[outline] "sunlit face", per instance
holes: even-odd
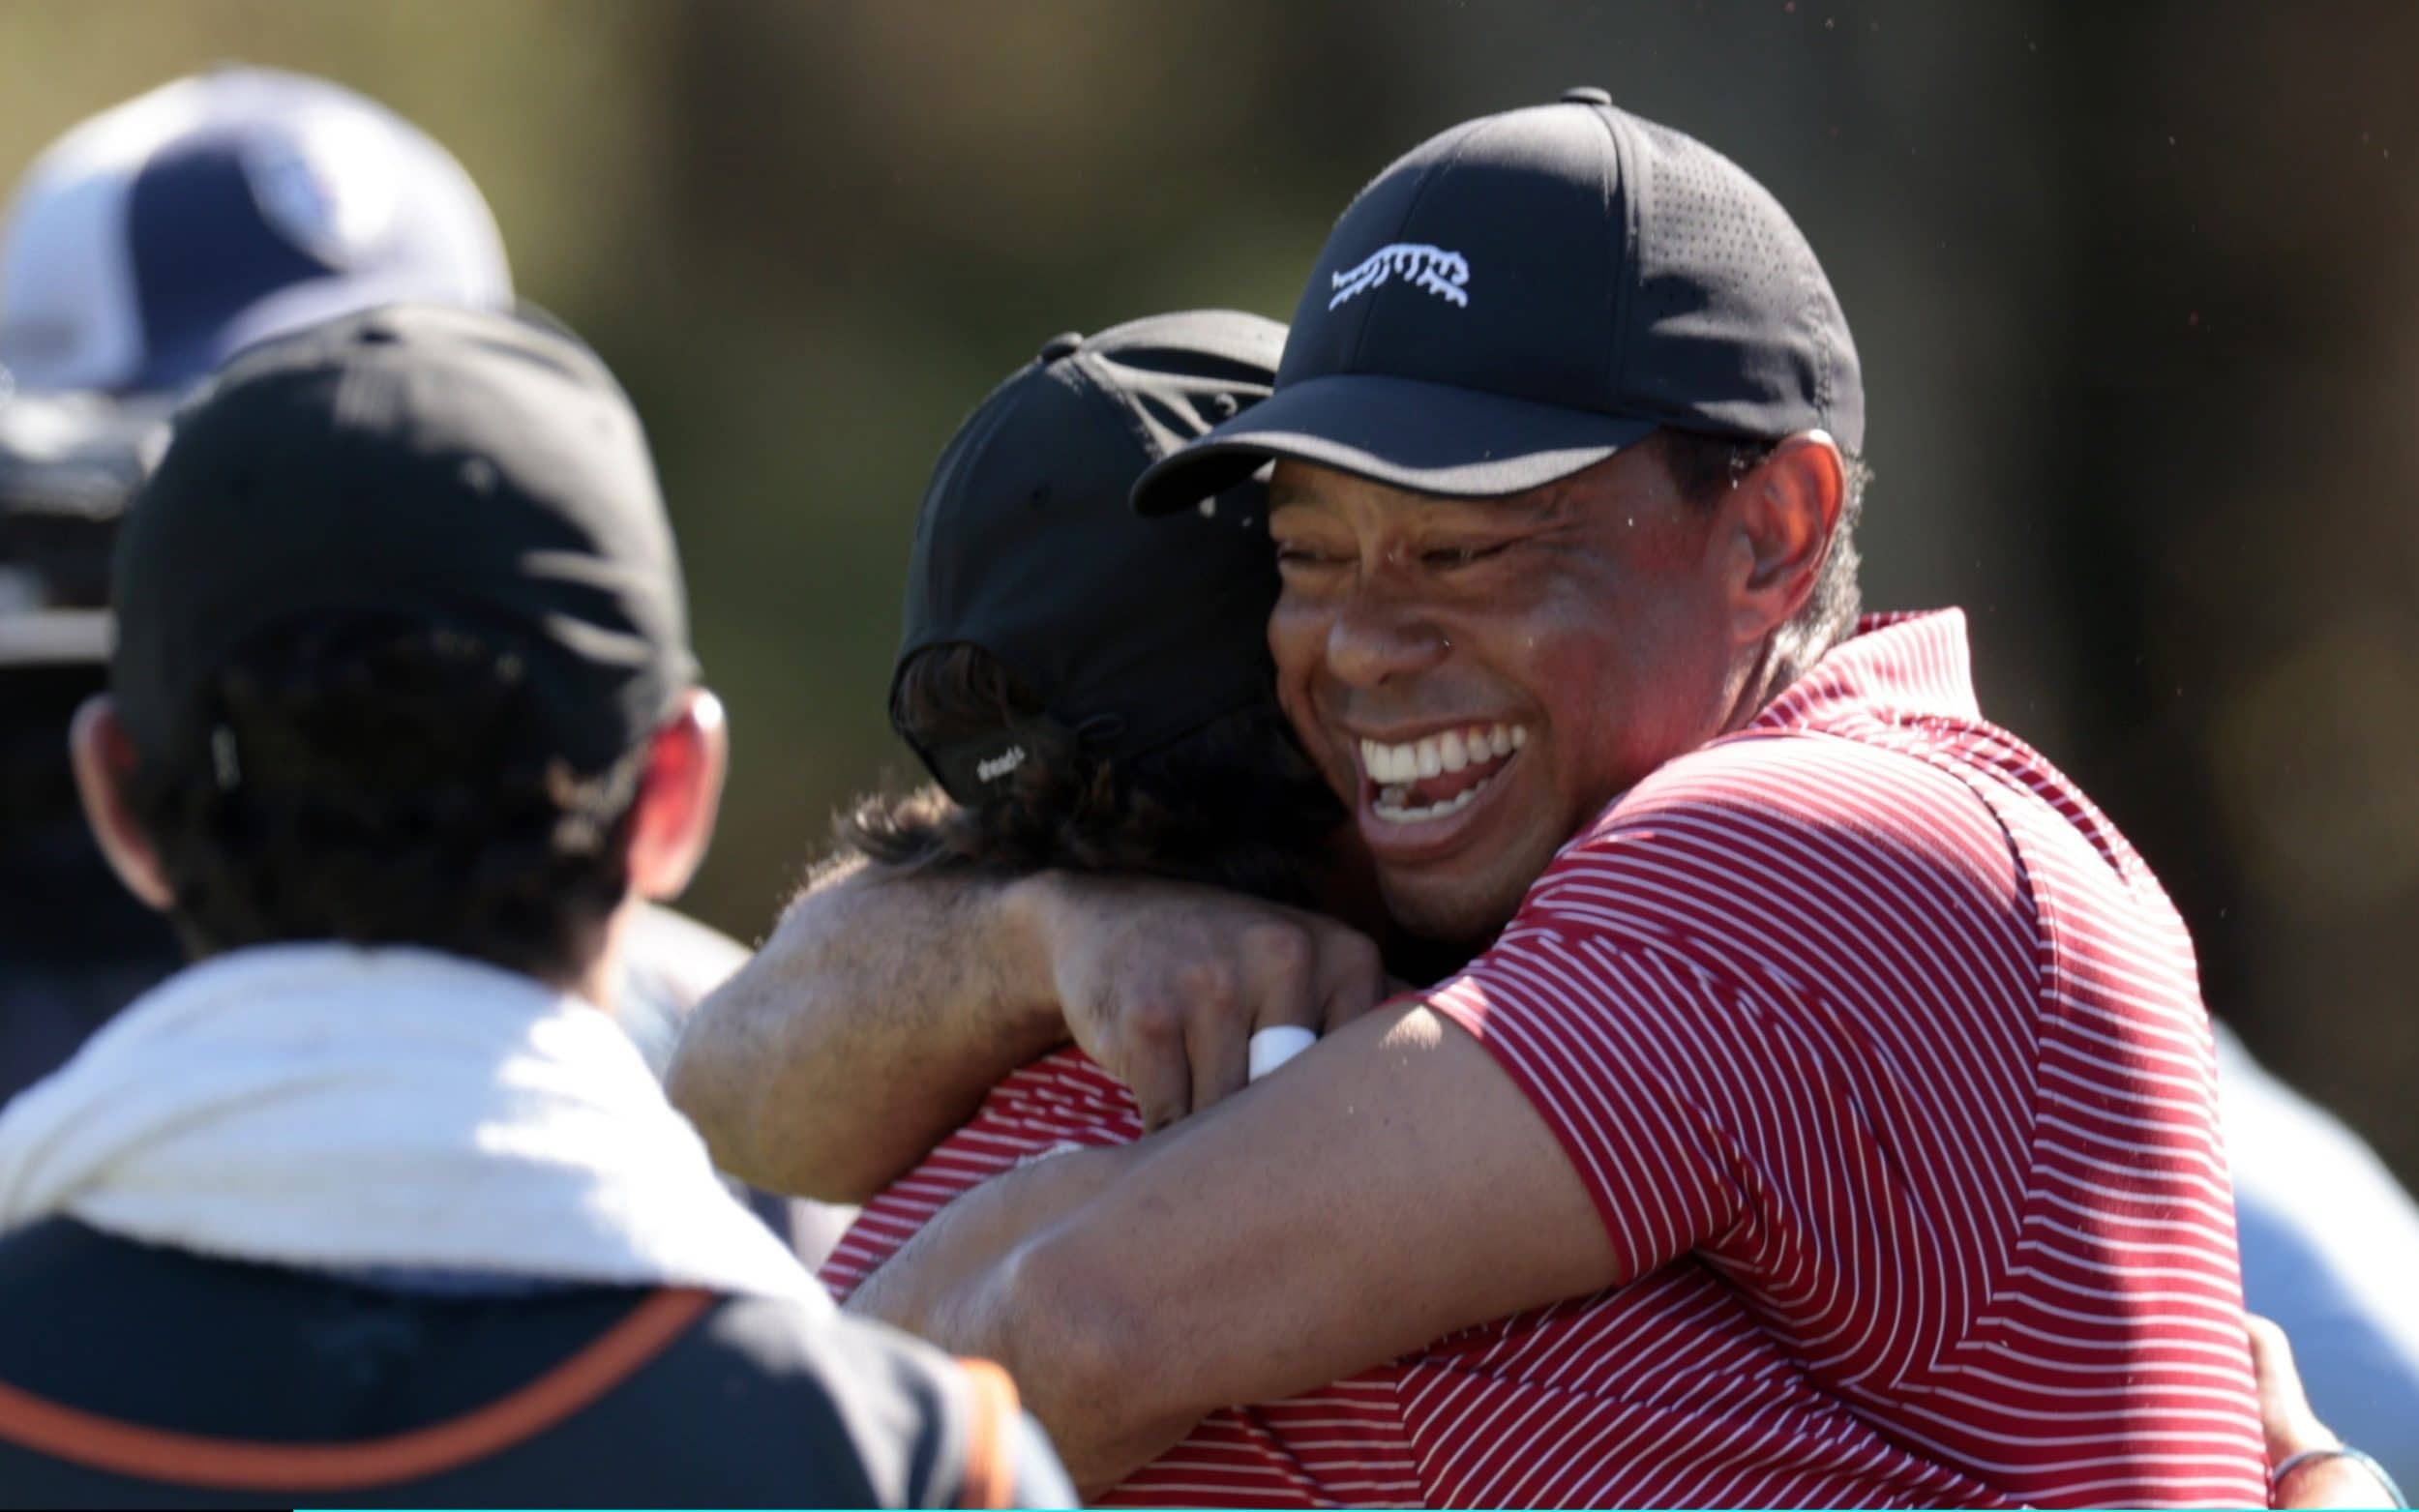
[[[1502,927],[1559,846],[1618,795],[1664,761],[1720,733],[1747,675],[1735,646],[1720,515],[1684,499],[1653,446],[1639,446],[1563,483],[1508,498],[1468,501],[1413,494],[1311,464],[1280,462],[1272,482],[1270,526],[1279,556],[1283,589],[1269,630],[1282,705],[1313,756],[1353,810],[1394,919],[1430,938],[1473,941]]]

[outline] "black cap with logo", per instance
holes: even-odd
[[[295,624],[377,617],[456,629],[522,661],[549,751],[582,771],[600,771],[652,730],[694,678],[678,563],[644,436],[628,401],[601,361],[566,333],[509,315],[400,305],[337,320],[254,349],[220,371],[178,415],[168,448],[129,515],[118,543],[113,590],[119,635],[111,680],[121,718],[145,756],[190,753],[206,737],[205,697],[215,675],[256,636]]]
[[[1863,447],[1864,404],[1859,361],[1837,300],[1805,238],[1775,198],[1736,164],[1687,135],[1614,108],[1602,90],[1572,89],[1558,103],[1465,122],[1415,149],[1382,173],[1342,215],[1299,306],[1271,399],[1149,471],[1136,489],[1135,506],[1150,514],[1180,508],[1276,457],[1315,462],[1416,492],[1463,497],[1504,496],[1562,479],[1665,426],[1767,440],[1819,427],[1852,454]]]
[[[1272,694],[1264,628],[1277,589],[1261,488],[1244,469],[1183,516],[1150,522],[1135,518],[1126,501],[1142,470],[1266,396],[1286,332],[1271,320],[1231,311],[1191,311],[1134,320],[1090,337],[1061,335],[992,393],[953,435],[937,466],[917,519],[898,669],[928,648],[971,643],[998,658],[1037,696],[1046,712],[918,756],[954,799],[971,807],[998,793],[1024,761],[1078,750],[1114,760],[1142,755]]]

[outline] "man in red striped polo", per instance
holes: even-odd
[[[1711,150],[1577,90],[1556,104],[1465,123],[1394,163],[1344,214],[1302,299],[1272,395],[1144,478],[1143,509],[1180,508],[1273,460],[1269,517],[1284,583],[1269,629],[1281,700],[1305,747],[1352,807],[1389,913],[1430,937],[1494,942],[1453,978],[1350,1023],[1263,1083],[1126,1147],[1063,1153],[985,1183],[938,1215],[851,1302],[961,1349],[1007,1359],[1084,1483],[1106,1486],[1216,1408],[1376,1379],[1426,1498],[1437,1502],[2255,1504],[2265,1494],[2208,1039],[2187,934],[2140,859],[2070,782],[1976,708],[1958,614],[1856,618],[1850,530],[1861,493],[1862,379],[1842,314],[1809,248],[1770,195]],[[1055,1001],[1103,959],[1185,950],[1047,877],[953,903],[989,1003]],[[1241,1081],[1243,1024],[1220,1035],[1177,1019],[1196,1109]],[[920,1020],[979,1042],[980,1015]],[[926,1034],[922,1065],[961,1064]]]

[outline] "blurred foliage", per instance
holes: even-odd
[[[1285,313],[1332,216],[1391,156],[1452,121],[1590,82],[1737,157],[1792,207],[1827,261],[1863,346],[1879,484],[1867,524],[1869,602],[1970,609],[1987,708],[2072,770],[2141,845],[2196,928],[2211,1004],[2419,1177],[2419,1023],[2405,986],[2419,974],[2419,462],[2404,423],[2419,378],[2419,94],[2406,85],[2419,8],[1811,0],[1583,5],[1184,0],[1025,4],[360,0],[342,6],[239,0],[20,0],[0,6],[0,165],[17,165],[76,119],[175,74],[228,57],[322,73],[389,103],[452,147],[494,203],[524,293],[589,335],[647,415],[687,557],[701,654],[732,711],[738,761],[720,845],[690,904],[743,937],[761,934],[838,801],[909,766],[881,718],[909,528],[930,460],[971,402],[1051,333],[1197,304]]]

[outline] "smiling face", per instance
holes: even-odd
[[[1395,920],[1431,939],[1478,940],[1503,926],[1558,848],[1618,795],[1662,763],[1751,717],[1754,674],[1766,636],[1805,595],[1770,592],[1754,478],[1708,504],[1684,497],[1651,442],[1553,486],[1502,499],[1459,500],[1414,494],[1315,465],[1283,460],[1272,481],[1270,522],[1284,585],[1269,629],[1282,704],[1317,763],[1352,808]]]

